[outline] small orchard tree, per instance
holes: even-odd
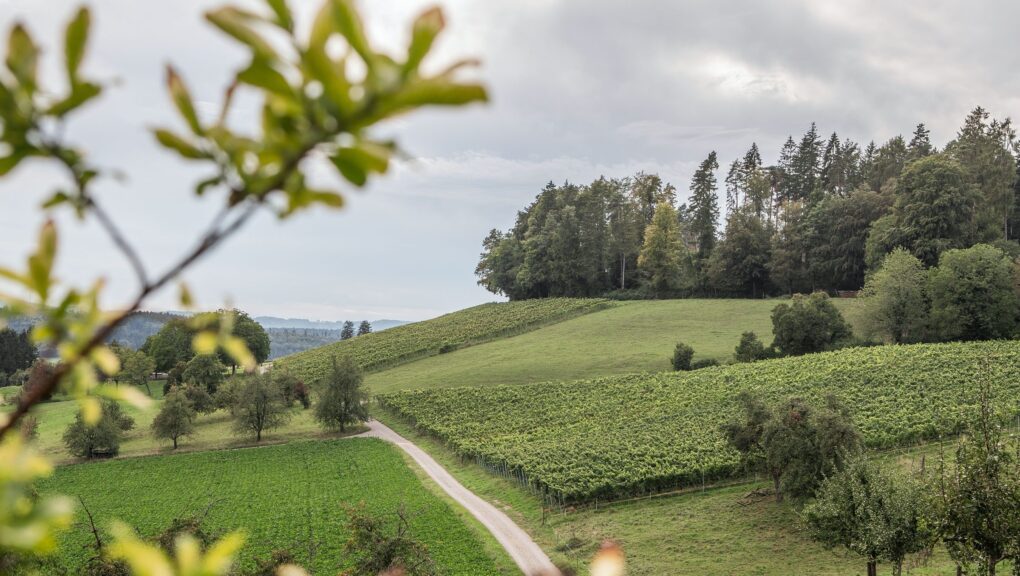
[[[194,430],[194,421],[196,414],[190,402],[181,389],[173,389],[164,399],[160,410],[154,419],[151,426],[154,438],[172,440],[173,449],[177,449],[179,439],[192,434]]]
[[[978,573],[984,576],[995,576],[998,563],[1011,558],[1016,568],[1020,559],[1020,457],[1017,453],[1016,439],[1010,439],[1004,430],[1002,418],[992,407],[989,386],[982,384],[979,411],[958,444],[952,467],[942,462],[932,490],[937,496],[937,519],[939,535],[951,558],[962,566],[978,565]]]
[[[784,355],[798,355],[829,350],[835,347],[838,343],[851,337],[852,333],[850,327],[825,293],[817,291],[809,296],[795,294],[788,303],[778,304],[771,313],[774,337],[773,346]]]
[[[254,374],[247,377],[238,389],[232,412],[234,416],[234,428],[238,433],[254,436],[256,442],[260,442],[263,432],[277,428],[287,422],[290,414],[278,387],[273,381],[271,375],[267,374]]]
[[[846,455],[854,453],[860,449],[861,441],[846,409],[833,398],[827,399],[825,406],[818,408],[798,398],[791,398],[772,407],[767,406],[761,398],[748,392],[742,392],[737,400],[741,408],[741,415],[723,426],[722,431],[729,444],[741,454],[743,464],[749,469],[764,471],[772,480],[777,502],[782,502],[785,495],[801,500],[810,496],[825,475],[837,469]]]
[[[333,358],[329,377],[323,382],[319,400],[315,407],[315,418],[325,429],[344,432],[348,425],[366,420],[368,416],[366,405],[367,397],[361,387],[363,379],[360,369],[349,356],[345,356],[339,361]]]
[[[221,363],[216,355],[211,354],[207,355],[197,355],[188,362],[182,374],[182,378],[185,383],[203,387],[211,394],[215,394],[216,390],[226,377],[226,367]]]
[[[734,351],[734,357],[735,361],[744,363],[749,362],[753,362],[764,359],[768,357],[768,352],[764,345],[758,338],[754,332],[743,332],[740,340]]]
[[[213,412],[217,409],[217,404],[212,395],[210,395],[204,387],[191,384],[187,384],[174,389],[180,391],[187,399],[191,404],[192,409],[199,414],[208,414]]]
[[[892,563],[894,576],[900,576],[905,556],[927,549],[933,541],[934,533],[927,518],[928,504],[923,484],[908,475],[883,469],[861,452],[849,458],[842,469],[824,480],[817,491],[815,501],[806,506],[802,514],[813,538],[829,547],[843,547],[866,558],[868,576],[877,576],[877,561],[886,559]]]
[[[366,320],[362,320],[358,328],[357,336],[361,336],[372,332],[372,326],[370,322]]]
[[[23,399],[36,395],[38,390],[42,389],[51,377],[54,371],[54,367],[48,362],[42,359],[37,359],[32,365],[28,372],[28,378],[22,386],[20,395]],[[48,400],[52,398],[52,394],[48,393],[40,396],[40,400]]]
[[[688,371],[692,369],[692,361],[694,353],[694,349],[689,345],[681,342],[676,344],[671,361],[673,369],[676,371]]]
[[[353,321],[346,321],[343,326],[341,332],[341,340],[349,340],[355,336],[354,327]]]
[[[154,360],[142,351],[124,351],[124,361],[121,374],[124,381],[129,384],[141,387],[144,386],[148,395],[151,397],[152,393],[149,382],[152,375],[156,368],[156,364]]]
[[[101,417],[95,425],[87,425],[80,411],[65,431],[63,439],[69,453],[76,457],[87,458],[93,458],[97,456],[115,456],[118,452],[123,433],[134,427],[134,420],[125,414],[118,403],[110,400],[101,400]]]

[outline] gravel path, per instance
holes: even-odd
[[[448,494],[484,525],[505,549],[524,574],[531,576],[558,574],[557,570],[549,558],[527,533],[518,526],[504,513],[463,486],[427,453],[377,420],[372,420],[368,424],[370,430],[362,435],[379,438],[395,444],[409,454],[428,475]]]

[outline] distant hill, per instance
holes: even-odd
[[[323,330],[341,330],[345,321],[325,321],[294,318],[282,318],[270,316],[258,316],[253,318],[265,328],[301,328]],[[369,321],[374,331],[379,331],[409,323],[408,321],[398,320],[384,319],[382,320]],[[360,323],[360,320],[353,320],[356,326]]]
[[[338,341],[344,321],[325,321],[262,316],[254,318],[267,330],[271,345],[270,359],[276,358]],[[144,344],[147,338],[160,330],[164,324],[172,319],[189,315],[183,312],[154,312],[142,311],[131,315],[115,332],[111,340],[138,350]],[[40,320],[36,317],[20,317],[8,321],[9,326],[18,332],[29,329]],[[401,320],[378,320],[370,322],[375,332],[409,323]],[[54,355],[52,351],[42,350],[41,354],[47,357]],[[361,321],[355,321],[356,328]]]

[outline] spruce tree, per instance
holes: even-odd
[[[662,202],[656,209],[652,222],[646,229],[644,242],[638,262],[639,269],[643,272],[650,288],[656,296],[664,296],[680,288],[682,276],[682,257],[684,248],[680,235],[679,224],[676,212],[668,202]]]
[[[728,215],[733,214],[740,205],[740,197],[744,184],[743,185],[744,176],[743,167],[740,161],[735,159],[731,164],[727,175],[725,179],[726,189],[726,210]]]
[[[818,135],[816,124],[812,123],[808,131],[802,138],[790,163],[791,179],[790,193],[793,200],[806,201],[812,199],[819,188],[819,178],[821,155],[821,141]]]
[[[355,334],[353,321],[346,321],[343,326],[341,332],[341,340],[347,340],[353,338]]]
[[[930,133],[924,123],[919,123],[916,127],[908,146],[908,154],[909,160],[915,160],[933,154],[935,150],[930,141]]]
[[[794,182],[793,171],[793,161],[797,151],[797,146],[792,137],[789,135],[781,150],[776,169],[777,174],[778,202],[785,202],[793,198],[793,186]]]
[[[697,244],[697,259],[702,262],[707,261],[716,243],[716,233],[719,215],[716,178],[714,171],[718,169],[717,155],[713,150],[702,163],[694,174],[690,188],[691,192],[690,209],[692,217],[691,222],[691,232]]]

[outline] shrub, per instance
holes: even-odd
[[[457,343],[451,342],[447,342],[442,344],[438,350],[439,354],[445,354],[457,350],[459,346]]]
[[[758,338],[754,332],[744,332],[734,352],[734,358],[736,362],[753,362],[767,358],[769,354],[763,343]]]
[[[773,345],[782,355],[798,355],[834,349],[840,342],[852,336],[850,327],[825,293],[816,292],[808,296],[797,294],[792,297],[789,304],[785,303],[777,305],[771,314],[775,339]]]
[[[715,359],[711,358],[707,358],[705,359],[701,359],[691,362],[690,366],[690,370],[696,370],[709,367],[719,366],[719,362]]]
[[[101,400],[102,412],[100,421],[94,426],[86,425],[80,412],[64,432],[63,439],[69,453],[76,457],[91,458],[99,456],[114,456],[118,454],[122,433],[134,427],[134,420],[122,412],[120,405],[112,400]]]
[[[289,550],[283,549],[278,549],[272,551],[268,557],[255,558],[255,567],[249,571],[242,571],[240,576],[277,576],[279,567],[290,564],[295,564],[295,559],[293,555]]]
[[[675,371],[686,371],[691,370],[692,366],[691,366],[694,350],[691,346],[683,343],[677,343],[672,358],[672,366]]]

